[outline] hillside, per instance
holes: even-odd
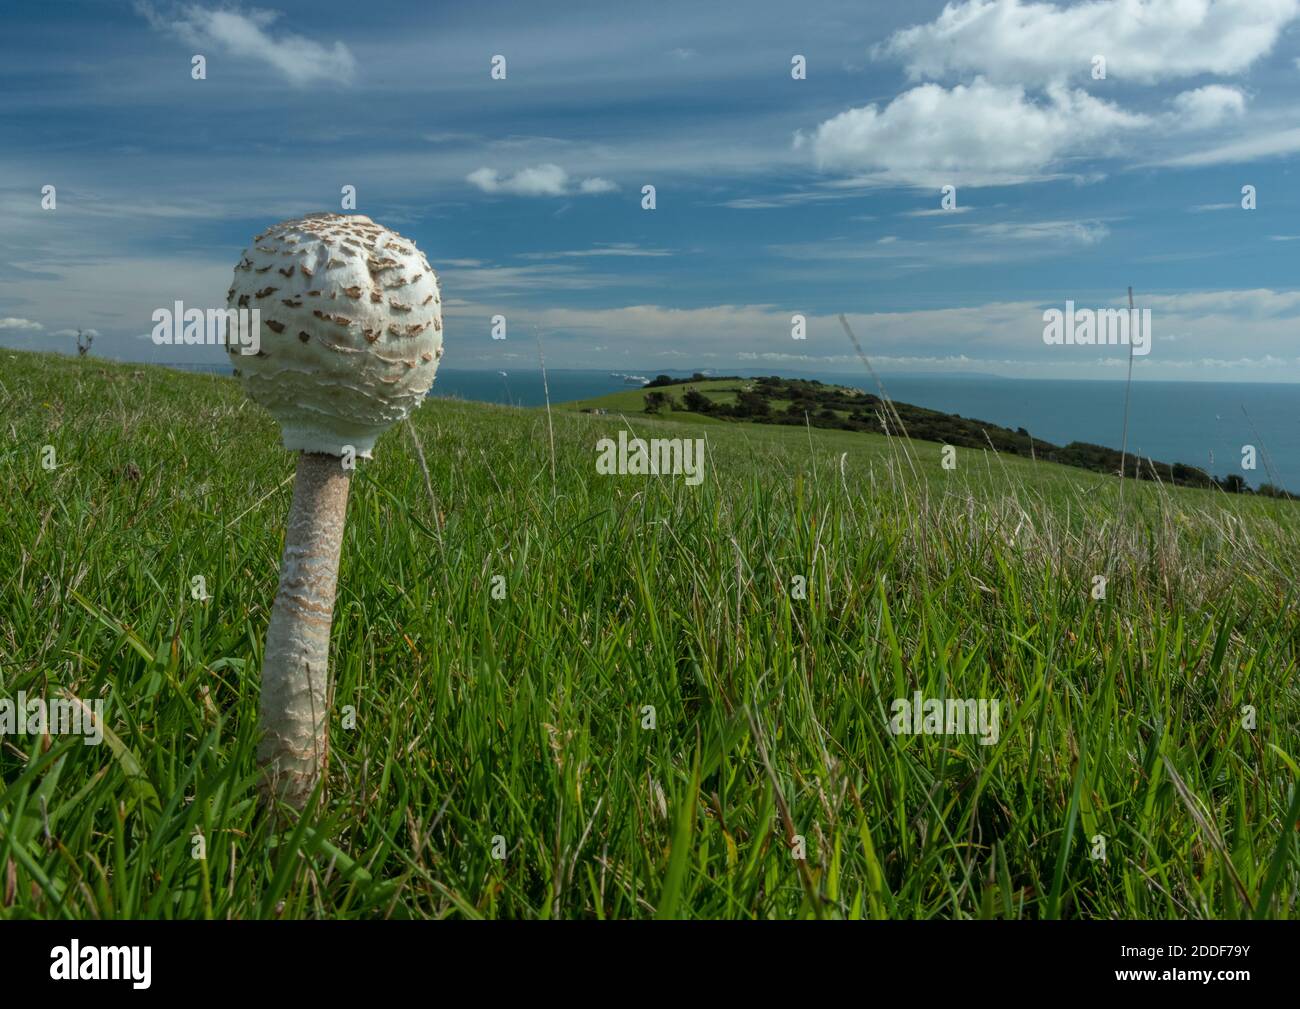
[[[1,352],[0,693],[104,700],[105,742],[13,733],[0,740],[0,892],[0,917],[1017,918],[1293,917],[1300,879],[1297,851],[1300,609],[1295,603],[1300,521],[1291,502],[1127,480],[979,447],[957,447],[955,470],[942,469],[939,444],[872,433],[689,417],[604,416],[429,399],[410,424],[388,432],[353,477],[333,630],[334,699],[327,797],[294,832],[258,813],[254,752],[261,649],[277,578],[294,464],[269,417],[231,379],[87,359]],[[704,481],[597,473],[597,442],[629,430],[705,441]],[[974,735],[895,734],[891,706],[917,695],[999,702],[996,732]]]
[[[1127,477],[1186,487],[1217,488],[1232,493],[1253,493],[1238,474],[1218,479],[1198,468],[1178,462],[1168,463],[1081,441],[1059,446],[1035,437],[1022,427],[1014,430],[979,420],[880,398],[853,387],[825,384],[816,380],[763,377],[706,378],[697,374],[692,380],[661,375],[647,386],[566,405],[584,412],[603,411],[650,416],[679,415],[696,419],[796,426],[904,436],[908,438],[1047,461],[1117,476],[1122,469]],[[1270,497],[1293,498],[1293,494],[1265,483],[1258,492]]]

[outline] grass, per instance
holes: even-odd
[[[298,823],[277,823],[258,809],[254,752],[261,647],[275,587],[294,464],[270,419],[228,378],[10,352],[0,373],[0,485],[8,515],[0,530],[0,695],[102,697],[111,734],[100,747],[74,737],[6,736],[0,743],[0,917],[251,917],[1198,918],[1294,917],[1300,890],[1296,558],[1300,553],[1300,505],[1129,482],[962,448],[955,472],[941,469],[939,445],[798,428],[631,419],[637,434],[708,438],[706,481],[596,474],[595,441],[622,428],[620,417],[554,412],[557,489],[553,493],[545,412],[431,399],[413,421],[430,468],[427,484],[409,430],[391,430],[354,477],[333,636],[334,702],[327,795]],[[891,735],[885,728],[893,699],[923,695],[998,699],[1001,735]],[[1108,577],[1104,600],[1091,597],[1095,575]],[[210,598],[191,598],[199,574]]]

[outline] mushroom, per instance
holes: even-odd
[[[266,637],[259,711],[259,762],[264,768],[263,792],[301,810],[325,770],[328,752],[329,642],[353,456],[370,459],[377,436],[421,405],[433,381],[442,352],[441,301],[436,277],[414,243],[360,215],[315,214],[276,225],[255,239],[242,255],[228,299],[229,308],[253,305],[261,311],[260,354],[239,357],[245,391],[279,421],[284,448],[299,452],[279,582]],[[416,304],[395,309],[386,298],[359,298],[352,292],[375,293],[398,277],[410,277]],[[293,257],[274,288],[276,298],[263,297],[263,267],[282,263],[284,255]]]

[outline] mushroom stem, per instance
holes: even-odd
[[[326,767],[328,752],[329,644],[351,472],[333,455],[303,452],[299,456],[279,582],[267,633],[261,684],[258,758],[265,771],[263,790],[269,796],[301,810]]]

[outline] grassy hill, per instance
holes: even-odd
[[[158,917],[1294,917],[1300,877],[1296,838],[1300,722],[1297,510],[1292,502],[1135,482],[976,448],[958,448],[956,470],[941,469],[939,444],[844,431],[555,410],[532,410],[431,399],[354,476],[333,632],[334,697],[328,797],[296,830],[280,829],[257,808],[254,731],[262,644],[276,583],[293,468],[272,420],[229,378],[1,350],[0,695],[102,697],[111,734],[100,747],[70,737],[10,734],[0,739],[0,917]],[[629,427],[642,436],[705,438],[705,481],[597,474],[596,442]],[[891,704],[915,693],[1000,702],[997,741],[975,735],[890,733]]]
[[[962,448],[991,449],[996,453],[1065,464],[1103,474],[1118,475],[1180,486],[1222,489],[1232,493],[1254,493],[1239,474],[1217,479],[1199,468],[1182,463],[1157,461],[1091,443],[1073,442],[1062,447],[1036,438],[1022,427],[1015,430],[979,420],[899,402],[888,402],[854,387],[777,376],[675,379],[665,375],[638,389],[569,404],[581,412],[656,415],[677,414],[698,421],[734,421],[895,435]],[[1294,498],[1289,492],[1266,483],[1257,492],[1273,497]]]

